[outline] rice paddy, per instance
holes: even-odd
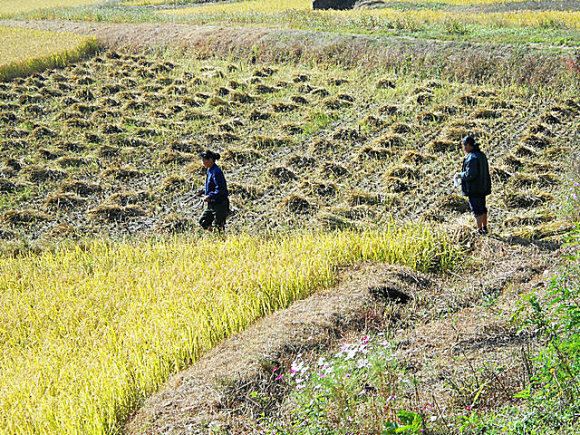
[[[4,27],[0,27],[0,81],[23,75],[30,74],[48,67],[63,66],[95,51],[97,45],[94,38],[80,36],[70,33],[58,33],[45,31]]]
[[[41,9],[44,9],[60,7],[67,7],[85,5],[89,5],[99,3],[105,3],[107,0],[24,0],[0,0],[0,18],[3,18],[33,11]]]
[[[573,139],[578,108],[571,89],[547,94],[541,102],[527,99],[528,88],[515,85],[495,89],[453,81],[434,81],[379,69],[370,74],[365,69],[302,67],[289,64],[265,65],[172,57],[115,52],[108,52],[76,65],[3,84],[0,94],[0,115],[3,121],[0,153],[3,197],[0,203],[0,230],[4,245],[15,247],[83,236],[176,233],[194,231],[201,209],[193,194],[205,180],[196,154],[208,145],[222,153],[236,211],[230,220],[231,230],[267,230],[307,226],[318,229],[344,227],[373,228],[388,223],[393,216],[406,219],[422,218],[439,220],[465,210],[447,206],[435,211],[430,207],[454,193],[447,180],[462,159],[458,141],[467,133],[476,134],[495,165],[504,168],[499,183],[514,191],[522,184],[541,193],[546,200],[533,202],[539,208],[550,209],[559,178],[548,164],[541,171],[543,178],[530,177],[537,163],[563,159],[560,153]],[[497,199],[494,205],[499,216],[510,215],[515,199],[510,197],[505,204]],[[422,188],[420,180],[427,175],[438,182]],[[368,198],[358,194],[363,186]]]
[[[160,11],[161,14],[184,17],[192,21],[228,21],[252,23],[265,22],[286,22],[289,27],[300,26],[301,19],[313,19],[327,22],[331,28],[351,25],[354,28],[388,28],[394,25],[404,28],[414,29],[434,25],[445,25],[452,31],[451,27],[455,22],[457,26],[475,25],[493,27],[525,27],[556,28],[576,30],[580,29],[580,12],[574,11],[529,10],[487,13],[470,13],[466,15],[462,10],[457,12],[435,9],[401,10],[387,7],[376,9],[359,9],[348,11],[311,11],[312,5],[310,0],[252,0],[232,3],[213,3],[203,4],[188,8],[171,9]],[[291,11],[300,12],[306,15],[293,16],[286,14]]]
[[[0,259],[0,302],[4,308],[0,323],[0,425],[5,433],[115,433],[118,425],[141,400],[156,389],[171,373],[186,366],[224,338],[243,329],[254,320],[334,282],[336,268],[365,260],[402,264],[421,270],[444,269],[452,267],[456,253],[442,232],[414,225],[398,226],[392,224],[380,232],[360,233],[349,232],[321,234],[307,233],[269,238],[240,235],[221,240],[184,238],[153,242],[111,244],[101,241],[61,248],[55,251]]]
[[[126,418],[166,381],[169,375],[189,366],[217,344],[264,316],[336,283],[338,270],[365,261],[404,265],[419,271],[449,271],[465,249],[446,228],[464,230],[469,206],[450,180],[462,163],[461,137],[472,133],[490,159],[494,191],[488,203],[492,211],[493,234],[505,239],[535,242],[570,230],[573,212],[560,210],[561,198],[579,128],[578,65],[572,51],[579,42],[580,13],[567,3],[558,9],[521,0],[399,0],[348,11],[313,11],[311,0],[254,0],[197,4],[197,0],[136,0],[113,2],[90,0],[0,1],[0,17],[62,19],[58,22],[26,24],[94,32],[110,46],[134,37],[132,46],[101,48],[94,37],[0,26],[0,305],[0,433],[120,433]],[[227,237],[202,234],[197,223],[203,204],[195,194],[206,179],[198,154],[207,147],[220,152],[231,195],[232,215],[228,218]],[[502,49],[505,41],[534,47],[506,47],[504,63],[479,54]],[[112,23],[68,23],[63,20],[116,21]],[[166,48],[177,41],[176,35],[185,35],[177,50]],[[186,24],[213,25],[201,29]],[[379,49],[384,56],[371,61]],[[200,31],[206,39],[191,37]]]

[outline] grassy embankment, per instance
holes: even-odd
[[[417,38],[502,43],[540,43],[558,46],[574,46],[578,44],[579,12],[574,10],[552,10],[548,8],[538,10],[520,9],[511,2],[432,2],[416,1],[412,3],[389,3],[387,7],[376,9],[361,9],[346,11],[313,11],[310,0],[250,0],[248,1],[207,3],[183,7],[182,2],[163,1],[168,8],[160,10],[150,7],[151,3],[138,1],[124,4],[45,10],[32,14],[36,18],[59,18],[75,20],[128,22],[148,21],[153,22],[179,22],[197,24],[223,24],[254,27],[267,27],[388,36],[411,36]]]
[[[446,398],[426,395],[424,380],[417,377],[415,371],[396,357],[398,343],[395,338],[386,339],[384,334],[366,336],[359,342],[343,345],[338,353],[322,355],[316,363],[297,358],[290,369],[277,379],[288,382],[290,393],[282,418],[273,418],[264,425],[277,433],[291,434],[336,433],[343,430],[359,431],[363,433],[407,434],[432,433],[474,433],[552,434],[575,433],[579,408],[578,394],[580,390],[580,326],[578,300],[580,289],[578,229],[569,238],[572,252],[543,288],[534,290],[513,302],[521,305],[520,314],[512,322],[523,336],[532,336],[540,345],[532,351],[522,345],[520,358],[525,367],[523,379],[509,380],[520,375],[517,370],[506,371],[501,365],[495,368],[493,359],[479,369],[472,352],[472,372],[465,384],[449,382],[448,389],[458,396],[453,406],[442,405]],[[507,393],[508,397],[489,406],[489,397],[501,397],[500,392]],[[419,402],[419,397],[428,397],[427,402]]]
[[[30,74],[49,67],[63,66],[84,56],[96,50],[97,44],[95,39],[67,33],[58,33],[34,30],[0,27],[0,82],[16,77]]]
[[[61,248],[53,252],[0,259],[0,301],[4,309],[0,327],[0,384],[0,424],[8,433],[63,432],[98,433],[115,431],[119,423],[147,395],[157,388],[171,373],[184,367],[224,338],[244,328],[254,320],[334,282],[336,268],[365,260],[403,264],[422,270],[450,268],[454,262],[455,250],[442,233],[415,225],[400,227],[392,225],[383,232],[316,234],[304,234],[263,239],[242,235],[222,240],[193,240],[187,239],[134,243],[110,243],[95,241],[83,246]]]

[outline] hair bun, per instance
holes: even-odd
[[[221,156],[220,153],[215,152],[213,153],[214,157],[214,160],[217,160],[215,161],[219,160]]]

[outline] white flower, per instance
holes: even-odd
[[[362,358],[357,361],[357,365],[356,365],[358,369],[365,368],[369,367],[370,365],[368,359],[364,358]]]
[[[347,353],[345,358],[346,360],[350,360],[354,358],[355,357],[357,353],[357,349],[355,348],[350,348]]]
[[[325,361],[324,357],[320,357],[318,360],[317,364],[318,366],[322,366],[325,365]]]
[[[304,362],[298,359],[297,359],[292,362],[290,372],[292,376],[293,376],[297,374],[304,374],[308,369],[308,368],[304,363]]]

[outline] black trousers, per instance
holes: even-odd
[[[488,212],[486,205],[486,196],[469,196],[468,198],[469,206],[475,217],[478,217]]]
[[[219,229],[223,230],[225,227],[226,219],[230,212],[230,208],[229,199],[227,198],[218,202],[208,202],[206,208],[199,219],[199,223],[203,229],[208,229],[213,226]]]

